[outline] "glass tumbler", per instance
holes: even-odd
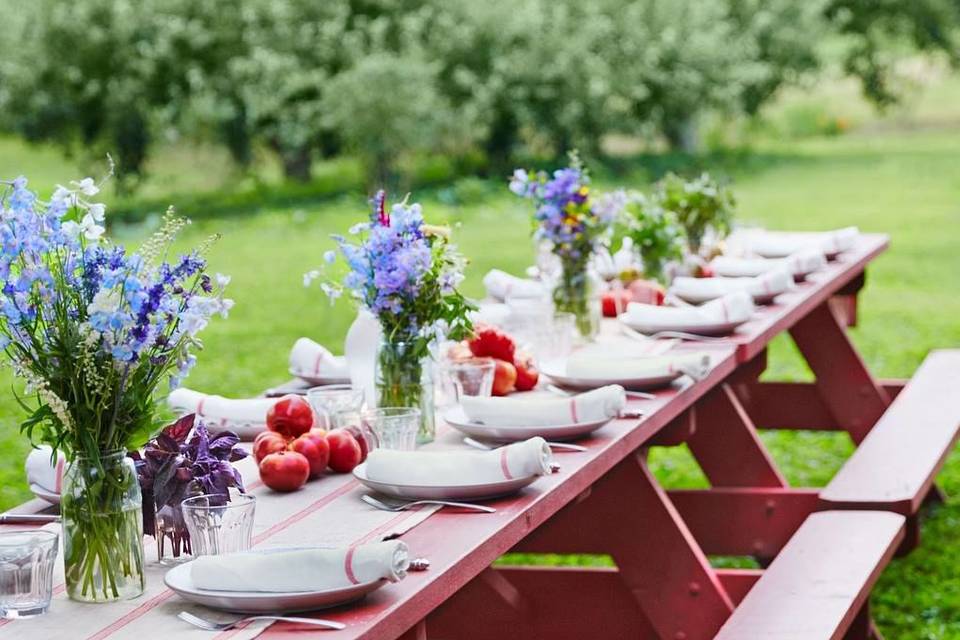
[[[53,574],[58,547],[58,534],[44,530],[27,530],[21,531],[0,533],[0,617],[7,619],[28,618],[46,613],[50,605],[52,593]]]
[[[460,398],[464,396],[480,396],[489,397],[492,393],[495,371],[495,361],[491,358],[472,358],[458,361],[446,361],[439,366],[439,381],[441,401],[441,406],[451,406],[460,402]]]
[[[324,428],[329,429],[339,426],[334,423],[334,418],[337,413],[347,411],[359,412],[364,404],[364,391],[349,384],[336,384],[334,385],[325,385],[311,388],[307,392],[307,399],[317,416],[323,419],[324,424],[320,425]]]
[[[252,545],[252,539],[256,498],[247,494],[234,493],[227,502],[223,496],[212,494],[191,497],[182,501],[181,508],[190,537],[193,556],[208,555],[217,555],[248,550]]]
[[[375,434],[379,448],[407,451],[415,450],[421,418],[420,410],[416,408],[400,407],[386,407],[361,412],[360,417],[361,424]]]

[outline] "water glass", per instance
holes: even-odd
[[[7,619],[28,618],[46,613],[50,605],[52,593],[53,574],[58,547],[58,537],[56,533],[44,530],[21,531],[0,533],[0,617]]]
[[[379,447],[385,449],[408,451],[415,449],[421,416],[420,410],[416,408],[400,407],[388,407],[364,411],[360,415],[360,420],[364,427],[372,431],[375,435]]]
[[[328,429],[342,426],[335,424],[334,418],[338,413],[347,411],[360,412],[364,402],[364,394],[362,389],[356,388],[349,384],[336,384],[313,387],[307,391],[307,399],[317,416],[323,419],[325,423],[323,427]]]
[[[190,536],[192,552],[194,556],[207,555],[218,555],[249,550],[252,545],[252,539],[256,500],[254,496],[237,492],[231,494],[229,502],[221,495],[211,494],[191,497],[182,501],[181,508]]]
[[[491,395],[495,372],[495,361],[491,358],[472,358],[464,360],[443,362],[439,367],[440,406],[451,406],[459,403],[462,396],[480,396],[487,397]]]
[[[551,317],[548,325],[548,330],[544,332],[542,341],[538,346],[537,355],[540,361],[551,360],[566,358],[572,352],[575,339],[578,334],[575,314],[568,312],[555,312]]]

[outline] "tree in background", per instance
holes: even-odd
[[[849,44],[843,58],[844,69],[847,73],[860,79],[865,95],[882,108],[898,101],[898,91],[891,85],[892,67],[891,48],[910,47],[918,51],[942,53],[953,67],[960,63],[960,1],[952,0],[830,0],[825,8],[825,15],[837,31],[845,36]]]

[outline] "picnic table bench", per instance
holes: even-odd
[[[432,567],[373,593],[364,602],[322,612],[322,616],[349,624],[345,631],[321,631],[322,638],[387,639],[542,637],[560,638],[611,637],[687,639],[718,638],[875,638],[867,600],[873,583],[907,535],[905,517],[912,517],[956,435],[956,400],[945,417],[923,400],[941,402],[958,371],[956,355],[934,354],[909,386],[875,380],[857,354],[844,329],[857,318],[855,296],[868,263],[888,246],[885,236],[864,235],[851,250],[761,312],[726,342],[695,345],[711,353],[711,369],[703,379],[659,390],[653,400],[630,401],[643,417],[614,420],[583,441],[587,452],[557,454],[561,470],[513,496],[493,501],[498,513],[481,516],[439,511],[401,534],[414,555],[428,557]],[[861,446],[826,490],[790,487],[757,434],[757,427],[844,430]],[[156,607],[179,606],[167,593],[157,593],[117,615],[111,605],[102,605],[102,621],[61,636],[105,639],[150,636]],[[664,490],[647,465],[649,448],[686,442],[710,483],[710,489]],[[817,379],[812,384],[760,382],[769,342],[783,332],[790,332]],[[612,558],[613,566],[502,566],[494,562],[508,552],[602,555]],[[360,490],[343,481],[344,487],[288,512],[257,537],[263,540],[291,522],[302,525]],[[751,555],[767,569],[719,569],[711,566],[708,554]],[[892,480],[863,472],[899,447],[904,454]],[[0,637],[41,638],[27,623],[0,624]],[[434,448],[462,446],[456,431],[442,430]],[[266,638],[285,637],[291,626],[277,623],[261,633]],[[241,630],[213,637],[254,637]],[[28,512],[41,508],[35,500],[17,510]]]

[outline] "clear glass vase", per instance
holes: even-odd
[[[577,331],[582,340],[593,341],[599,333],[602,314],[600,295],[600,285],[597,277],[581,262],[564,261],[562,268],[554,284],[552,295],[555,311],[573,314]]]
[[[193,559],[190,535],[185,522],[180,508],[166,505],[156,512],[155,519],[155,530],[152,534],[157,544],[157,557],[161,565],[170,566],[182,563]]]
[[[109,452],[95,458],[79,457],[69,465],[64,475],[61,503],[66,587],[69,598],[82,602],[99,603],[133,598],[142,594],[145,588],[141,493],[133,461],[123,452]]]
[[[420,424],[417,436],[417,443],[422,444],[430,442],[435,438],[436,430],[434,404],[434,389],[432,371],[432,358],[424,346],[415,341],[392,341],[384,339],[379,344],[376,362],[375,382],[378,407],[403,407],[420,409]]]

